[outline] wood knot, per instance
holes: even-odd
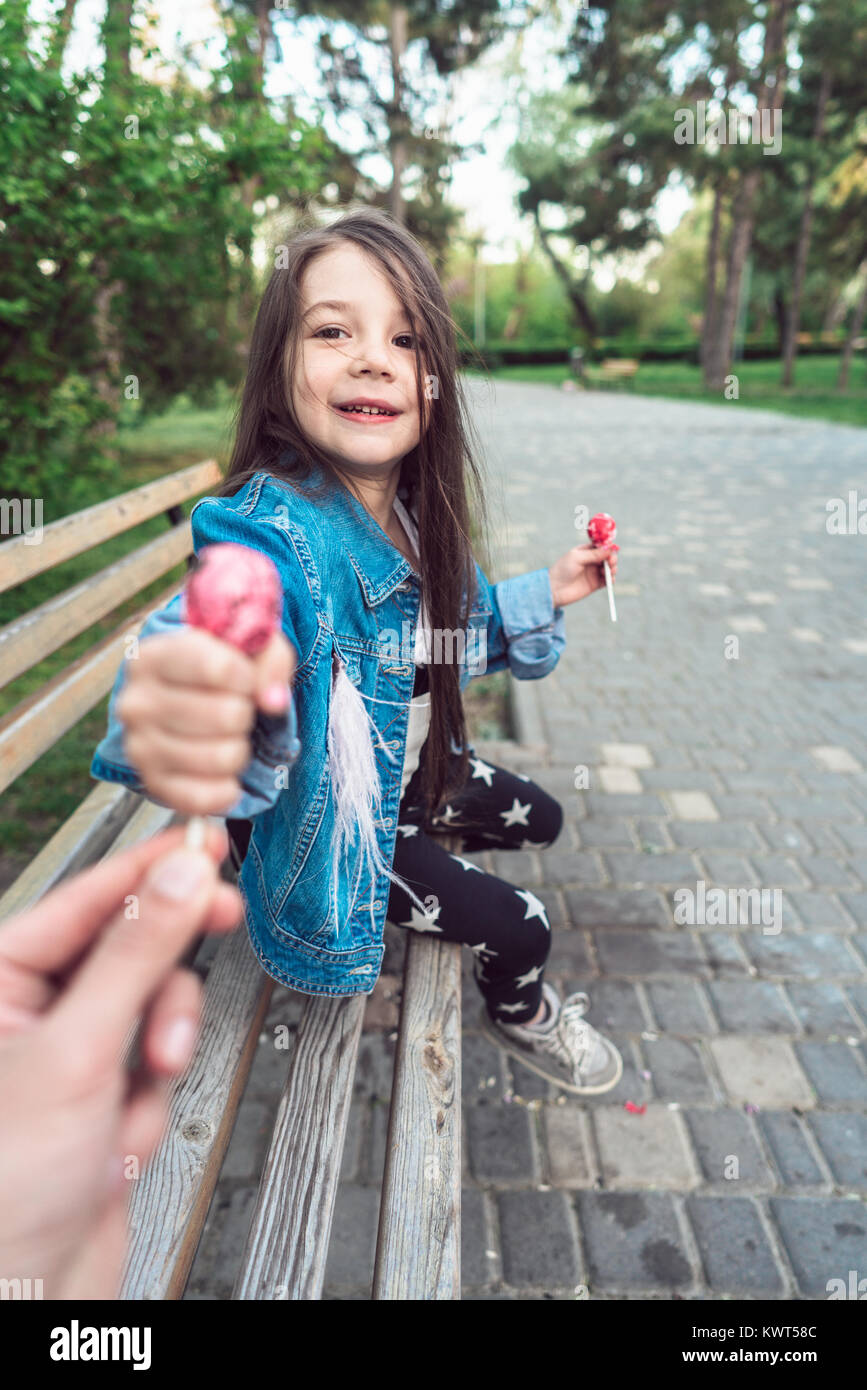
[[[200,1144],[208,1142],[212,1136],[212,1129],[210,1124],[203,1120],[198,1119],[189,1122],[183,1126],[181,1131],[183,1138],[190,1142]]]
[[[437,1038],[436,1042],[430,1042],[425,1046],[423,1057],[425,1066],[430,1070],[437,1073],[441,1073],[445,1068],[447,1064],[447,1059],[442,1049],[441,1044]]]

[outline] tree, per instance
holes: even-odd
[[[573,307],[576,323],[588,339],[596,337],[597,325],[590,303],[590,267],[594,260],[624,252],[639,252],[659,236],[655,203],[681,158],[672,136],[672,58],[684,47],[696,18],[675,14],[676,7],[656,0],[609,0],[578,12],[565,53],[572,77],[563,89],[528,98],[522,116],[521,131],[509,159],[526,184],[519,194],[519,206],[533,217],[539,240]],[[575,252],[582,251],[582,275],[571,268]],[[558,238],[570,246],[567,256],[554,246]],[[551,225],[552,209],[561,225]]]
[[[238,190],[243,177],[260,176],[260,191],[301,203],[317,192],[334,156],[322,132],[286,112],[261,111],[252,122],[243,103],[231,100],[234,71],[228,61],[208,90],[192,82],[188,58],[172,73],[163,63],[159,83],[143,76],[157,52],[130,4],[109,7],[105,64],[61,79],[56,46],[41,59],[25,0],[7,0],[0,17],[0,90],[5,108],[0,130],[0,216],[4,254],[0,264],[0,413],[4,490],[75,501],[78,483],[107,472],[109,462],[98,447],[129,397],[137,397],[142,411],[164,408],[180,391],[204,399],[219,379],[237,380],[237,328],[227,315],[244,286],[244,256],[238,251],[256,218]],[[214,111],[219,106],[223,124],[215,130]]]
[[[506,0],[456,0],[447,6],[432,0],[297,0],[296,13],[326,20],[340,20],[355,33],[345,44],[337,41],[332,28],[323,28],[318,41],[320,66],[332,110],[339,116],[349,112],[363,124],[367,141],[351,155],[356,163],[369,154],[387,152],[392,177],[385,193],[371,188],[368,199],[375,205],[384,206],[423,240],[441,272],[451,236],[460,215],[446,204],[445,193],[452,164],[470,148],[457,146],[447,129],[433,129],[432,113],[446,102],[455,75],[477,60],[481,53],[508,31],[516,4]],[[407,193],[406,182],[413,170],[418,178],[415,197]],[[411,79],[407,74],[410,58],[415,68]]]
[[[760,162],[765,152],[759,145],[746,146],[749,156],[745,157],[733,203],[725,282],[720,308],[719,323],[706,355],[706,384],[711,389],[721,389],[731,368],[735,330],[744,271],[752,240],[755,217],[756,197],[764,171]],[[755,109],[761,119],[762,112],[782,111],[787,71],[786,60],[786,43],[792,0],[769,0]]]

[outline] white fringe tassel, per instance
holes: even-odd
[[[383,858],[377,844],[375,821],[381,805],[381,792],[371,729],[387,757],[394,762],[394,753],[388,748],[366,708],[360,692],[348,677],[344,663],[335,655],[337,670],[333,681],[327,737],[327,749],[335,807],[335,823],[332,847],[332,891],[336,892],[340,861],[354,843],[358,831],[359,850],[348,915],[353,911],[364,871],[374,877],[384,872],[390,880],[405,891],[422,912],[426,912],[424,904],[404,880],[394,873]],[[371,900],[371,924],[375,918]]]

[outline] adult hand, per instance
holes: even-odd
[[[0,1277],[41,1279],[45,1299],[116,1299],[126,1251],[129,1169],[141,1168],[157,1146],[167,1118],[166,1094],[171,1079],[185,1071],[194,1047],[201,1004],[199,976],[174,964],[199,932],[231,930],[243,911],[238,890],[218,878],[217,867],[229,849],[225,829],[209,824],[203,850],[184,850],[185,826],[174,826],[142,844],[112,856],[52,890],[33,908],[0,924],[0,1229]],[[142,1016],[141,1068],[132,1078],[122,1065],[124,1043]]]
[[[569,550],[549,568],[554,607],[562,607],[586,597],[596,590],[605,587],[604,561],[608,560],[613,583],[616,579],[619,546],[612,544],[597,548],[589,543]]]

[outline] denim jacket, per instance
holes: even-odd
[[[347,865],[337,885],[331,882],[331,846],[334,816],[326,742],[334,653],[343,661],[393,759],[375,748],[381,795],[376,834],[383,861],[392,866],[408,720],[415,670],[412,658],[420,598],[419,577],[380,526],[354,497],[333,486],[324,500],[307,497],[306,488],[323,480],[319,465],[306,481],[291,485],[260,471],[235,496],[201,499],[190,514],[194,549],[228,540],[261,550],[276,563],[284,590],[283,630],[298,654],[288,712],[281,717],[259,715],[252,732],[251,760],[239,778],[243,793],[225,816],[252,822],[252,832],[238,881],[251,943],[262,966],[274,979],[305,993],[340,996],[371,992],[379,975],[390,882],[384,874],[362,880],[353,912],[347,913],[355,865]],[[539,679],[553,670],[565,644],[563,609],[554,606],[546,567],[492,584],[476,564],[477,586],[465,635],[460,682],[462,691],[473,676],[508,668],[518,679]],[[90,771],[95,778],[122,783],[152,800],[124,751],[123,727],[114,710],[126,671],[122,664],[110,695],[107,733],[96,748]],[[139,639],[176,630],[182,623],[180,593],[144,623]]]

